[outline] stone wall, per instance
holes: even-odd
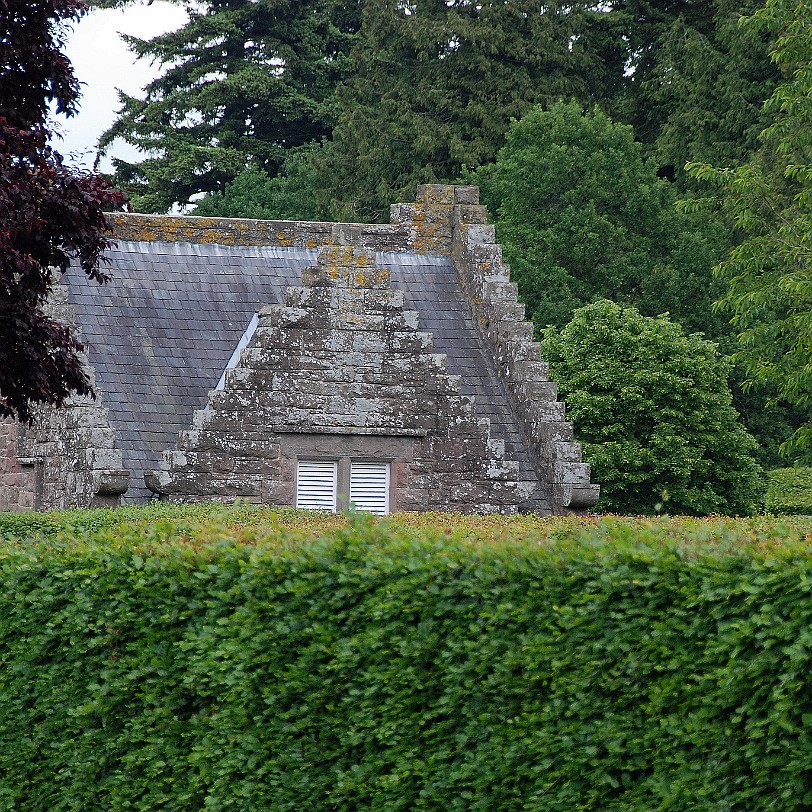
[[[297,221],[264,221],[234,218],[201,217],[177,215],[109,214],[108,220],[113,237],[121,240],[201,243],[205,244],[315,248],[331,244],[352,244],[376,251],[451,254],[454,230],[454,203],[479,197],[477,187],[457,187],[445,185],[425,185],[419,187],[416,202],[392,205],[389,224],[332,223]]]
[[[113,236],[120,239],[319,248],[319,264],[305,272],[302,286],[289,289],[285,306],[264,308],[259,327],[236,369],[229,371],[225,388],[210,395],[208,406],[195,414],[193,428],[181,434],[177,450],[165,452],[161,469],[148,476],[151,488],[166,499],[239,498],[278,504],[294,504],[296,459],[315,457],[385,459],[391,462],[393,510],[450,509],[514,512],[531,496],[515,462],[504,460],[504,443],[490,438],[488,422],[476,418],[471,399],[460,395],[459,381],[447,373],[445,358],[432,352],[430,335],[419,331],[416,314],[404,310],[402,295],[390,289],[387,271],[375,266],[371,252],[407,251],[451,256],[482,337],[491,350],[517,422],[521,427],[545,501],[550,494],[556,514],[593,506],[599,495],[556,393],[509,274],[475,186],[426,185],[419,187],[415,203],[393,205],[389,225],[343,224],[141,215],[109,215]],[[33,429],[0,423],[0,509],[51,508],[117,503],[129,480],[101,399],[71,398],[61,410],[42,409]],[[57,284],[50,308],[54,317],[77,327],[62,286]]]
[[[116,449],[114,433],[109,425],[106,408],[88,398],[70,397],[62,409],[39,408],[33,427],[19,427],[18,448],[19,457],[35,468],[37,473],[36,508],[44,510],[97,506],[114,506],[120,504],[120,497],[129,484],[129,472],[124,470],[120,450]]]
[[[22,511],[36,509],[40,506],[37,498],[38,490],[38,471],[36,466],[25,459],[19,460],[17,452],[18,424],[10,420],[1,420],[0,425],[0,511]]]
[[[36,418],[31,427],[15,426],[18,459],[23,460],[31,471],[29,482],[35,482],[34,508],[46,510],[76,507],[117,505],[129,482],[129,472],[123,469],[121,452],[115,446],[115,434],[109,423],[107,411],[99,400],[83,397],[71,396],[62,408],[39,407],[35,410]],[[46,309],[50,315],[78,332],[74,313],[68,302],[65,287],[56,281]],[[93,373],[85,358],[86,370],[93,381]]]
[[[259,326],[236,368],[227,373],[225,389],[211,393],[207,407],[195,414],[193,428],[181,434],[177,450],[165,453],[161,470],[148,477],[148,485],[165,499],[182,500],[211,497],[288,505],[295,504],[295,476],[297,459],[357,457],[391,462],[393,510],[452,510],[514,513],[525,497],[518,485],[518,463],[504,460],[504,443],[490,439],[488,421],[476,418],[471,399],[459,394],[459,379],[446,373],[446,357],[431,352],[431,336],[419,330],[416,313],[403,310],[403,295],[390,289],[388,271],[375,265],[373,253],[350,246],[324,246],[319,253],[318,265],[303,271],[303,286],[288,289],[286,305],[263,308]]]

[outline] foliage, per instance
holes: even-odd
[[[290,150],[278,175],[272,179],[261,169],[250,167],[235,177],[222,193],[210,193],[200,200],[191,213],[204,216],[233,217],[274,220],[280,219],[299,220],[320,220],[324,213],[320,210],[317,193],[318,172],[311,158],[319,149],[317,145],[307,145],[299,149]]]
[[[471,2],[467,0],[417,0],[410,2],[369,0],[364,3],[362,34],[354,51],[351,72],[340,91],[341,111],[323,167],[326,201],[335,217],[352,221],[375,221],[387,216],[389,203],[412,198],[417,183],[453,181],[465,166],[477,166],[493,160],[511,120],[522,116],[536,103],[548,104],[560,98],[607,99],[618,93],[623,81],[624,54],[620,31],[610,7],[585,1],[536,3],[529,0]]]
[[[760,465],[766,469],[782,467],[792,463],[801,456],[799,451],[782,452],[782,446],[805,421],[808,417],[776,396],[776,392],[767,387],[754,388],[747,383],[747,373],[739,361],[733,364],[730,381],[734,407],[741,416],[746,428],[757,440],[760,447],[756,454],[756,458]],[[720,342],[720,352],[729,357],[736,352],[737,344],[735,334]]]
[[[688,160],[709,162],[723,165],[742,164],[757,145],[758,134],[767,123],[761,107],[772,91],[779,76],[767,53],[767,41],[758,31],[740,28],[737,23],[742,14],[751,14],[763,0],[716,0],[688,3],[669,0],[636,0],[629,9],[628,34],[631,80],[628,87],[623,118],[633,125],[638,139],[654,146],[652,151],[663,172],[673,175],[682,187],[688,182],[683,167]]]
[[[181,29],[148,40],[126,37],[137,56],[157,61],[166,70],[146,87],[143,99],[120,94],[123,106],[117,120],[99,141],[103,152],[119,137],[146,153],[146,158],[131,162],[114,159],[117,180],[132,193],[133,207],[140,211],[165,212],[174,204],[187,205],[200,193],[222,193],[229,182],[252,165],[275,178],[290,150],[329,135],[336,115],[335,86],[346,74],[346,56],[358,21],[353,5],[335,0],[281,0],[257,2],[250,0],[208,0],[203,3],[186,2],[189,20]]]
[[[769,0],[765,6],[743,22],[746,30],[766,30],[774,35],[771,57],[787,74],[764,106],[774,122],[761,133],[762,147],[749,163],[737,169],[718,169],[702,163],[688,166],[693,176],[717,187],[718,201],[734,221],[744,238],[716,269],[729,287],[719,303],[738,331],[741,345],[738,356],[747,368],[750,382],[771,384],[780,396],[807,416],[812,412],[812,127],[812,6],[788,0]],[[806,421],[785,445],[786,451],[799,450],[812,460],[812,422]],[[697,202],[695,206],[707,205],[707,200]]]
[[[280,529],[246,547],[221,526],[209,526],[204,545],[182,540],[187,530],[168,522],[80,541],[1,545],[0,557],[0,809],[42,810],[269,809],[277,811],[350,809],[476,811],[595,809],[659,812],[697,809],[697,798],[712,798],[715,807],[749,811],[799,812],[811,806],[808,733],[812,562],[807,545],[788,527],[658,521],[588,521],[555,542],[531,533],[522,541],[503,536],[486,544],[430,531],[402,532],[387,523],[361,522],[324,539],[294,544]]]
[[[727,384],[728,365],[715,346],[697,334],[687,335],[666,317],[646,318],[635,309],[603,300],[579,309],[561,333],[548,327],[542,340],[542,355],[551,365],[551,374],[565,400],[586,460],[592,465],[594,480],[601,484],[601,509],[625,513],[747,514],[761,508],[763,496],[761,471],[753,459],[756,443],[739,422]]]
[[[725,236],[715,221],[674,214],[675,191],[669,183],[657,177],[654,165],[644,160],[631,128],[615,122],[597,108],[586,112],[575,102],[554,104],[548,111],[537,106],[512,126],[495,163],[470,174],[467,179],[480,184],[483,199],[495,215],[497,232],[521,295],[537,327],[566,325],[575,309],[602,296],[636,305],[648,316],[666,312],[689,328],[718,336],[723,322],[710,314],[713,295],[711,267],[720,258]]]
[[[794,467],[773,470],[769,472],[769,482],[766,501],[767,510],[772,513],[812,515],[812,468],[804,467]]]
[[[84,7],[76,0],[44,0],[34,3],[18,0],[0,0],[0,416],[30,420],[32,403],[60,404],[72,391],[88,395],[92,386],[81,365],[81,345],[65,326],[46,315],[43,308],[52,285],[53,268],[64,273],[74,256],[90,279],[105,280],[99,269],[100,254],[108,244],[103,206],[120,206],[125,198],[100,177],[66,167],[60,154],[47,145],[49,104],[54,102],[58,113],[73,115],[80,89],[62,49],[67,21],[78,18]]]

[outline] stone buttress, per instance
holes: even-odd
[[[260,312],[259,325],[235,368],[226,372],[224,388],[210,393],[207,407],[194,413],[192,429],[181,433],[177,450],[165,452],[160,470],[146,474],[147,485],[164,499],[186,501],[200,498],[237,499],[280,505],[295,505],[296,464],[299,459],[342,457],[388,461],[391,465],[390,510],[448,510],[515,513],[523,499],[517,484],[518,464],[504,459],[504,441],[490,439],[489,420],[476,418],[471,398],[460,395],[460,380],[447,372],[445,355],[432,353],[432,336],[419,330],[417,313],[404,309],[403,293],[391,289],[388,269],[375,265],[373,252],[349,245],[327,245],[319,249],[317,264],[303,271],[303,286],[288,288],[285,305],[265,307]]]

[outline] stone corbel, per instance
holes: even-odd
[[[94,495],[103,496],[119,496],[125,493],[129,487],[130,475],[130,471],[126,470],[98,470],[93,473],[93,478],[92,482]]]

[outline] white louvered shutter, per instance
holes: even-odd
[[[350,501],[357,510],[369,511],[377,515],[386,515],[389,511],[389,493],[390,467],[389,463],[367,462],[360,462],[352,461],[350,468]]]
[[[297,467],[296,498],[296,505],[298,508],[336,512],[337,472],[337,461],[309,460],[300,460]]]

